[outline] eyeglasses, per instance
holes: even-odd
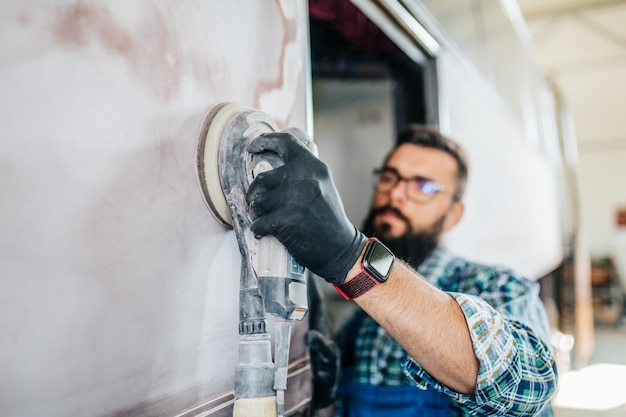
[[[429,179],[422,177],[404,178],[393,168],[383,167],[385,168],[373,170],[373,184],[376,192],[384,194],[389,194],[396,186],[401,181],[406,182],[406,194],[408,198],[416,201],[425,202],[430,201],[438,193],[445,193],[450,194],[455,198],[457,197],[451,194],[443,185]]]

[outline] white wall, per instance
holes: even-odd
[[[308,80],[307,10],[305,2],[247,2],[197,1],[10,1],[0,2],[0,286],[0,416],[172,415],[232,391],[238,339],[238,294],[240,257],[234,234],[217,223],[205,208],[196,176],[195,150],[203,117],[211,106],[222,101],[237,101],[268,113],[280,125],[307,128]],[[302,343],[294,349],[301,358],[306,353]]]
[[[589,242],[589,246],[592,256],[599,257],[610,255],[615,249],[615,237],[616,233],[615,218],[616,209],[620,207],[626,207],[626,149],[618,149],[604,151],[600,150],[581,152],[579,156],[581,205],[586,234]],[[620,251],[626,251],[626,248],[621,248]]]

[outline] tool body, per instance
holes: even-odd
[[[272,237],[256,238],[250,229],[251,222],[245,197],[248,188],[258,174],[282,166],[283,162],[275,152],[247,153],[248,146],[260,135],[278,131],[273,120],[263,113],[236,103],[220,103],[212,108],[205,119],[200,135],[197,152],[198,177],[205,201],[215,219],[223,225],[234,229],[242,258],[240,282],[239,362],[235,371],[235,399],[234,416],[284,416],[284,392],[286,388],[291,324],[290,320],[301,320],[308,314],[306,279],[306,271],[289,253],[279,241]],[[268,313],[275,319],[274,334],[275,354],[273,363],[271,356],[271,337],[268,330]],[[316,152],[314,143],[299,133],[294,133],[312,152]]]

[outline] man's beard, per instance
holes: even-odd
[[[364,223],[363,232],[369,237],[376,237],[382,242],[398,257],[416,269],[420,266],[427,257],[437,248],[445,219],[445,215],[429,229],[424,231],[414,232],[409,220],[396,208],[389,206],[371,209]],[[388,210],[391,211],[406,223],[406,233],[402,236],[398,238],[385,237],[387,225],[382,226],[383,230],[376,230],[374,224],[374,220],[377,215]]]

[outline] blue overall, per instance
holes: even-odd
[[[449,400],[447,396],[433,389],[423,390],[413,386],[377,386],[357,383],[349,369],[344,369],[344,375],[342,379],[341,394],[344,417],[415,417],[419,416],[430,417],[450,417],[450,412]]]

